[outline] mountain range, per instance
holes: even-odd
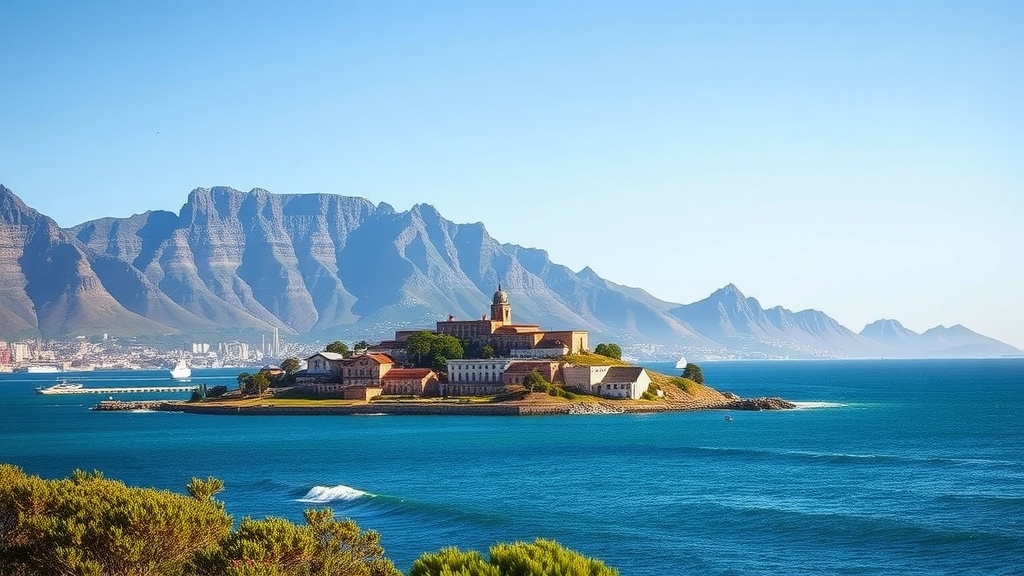
[[[958,325],[914,333],[894,320],[878,320],[856,334],[819,310],[766,309],[731,284],[692,304],[666,303],[643,290],[606,281],[588,267],[578,272],[550,261],[544,250],[499,243],[489,235],[482,223],[457,224],[445,219],[431,205],[419,204],[404,212],[360,198],[321,194],[275,194],[258,188],[246,193],[223,187],[193,189],[179,213],[152,211],[125,218],[102,218],[66,228],[28,206],[10,190],[0,184],[0,339],[37,337],[61,339],[102,334],[192,341],[203,337],[238,337],[278,330],[298,341],[387,338],[395,329],[431,328],[439,318],[480,318],[499,283],[510,296],[515,321],[556,329],[587,329],[593,342],[615,341],[635,356],[709,358],[955,357],[1018,355],[1022,351]]]

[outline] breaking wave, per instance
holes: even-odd
[[[313,486],[303,497],[298,499],[299,502],[312,503],[326,503],[338,501],[351,501],[367,495],[369,493],[344,485],[339,485],[335,486]]]
[[[832,402],[792,402],[796,407],[796,409],[811,409],[830,408],[843,407],[847,404]]]

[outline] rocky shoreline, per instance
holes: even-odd
[[[793,409],[795,405],[780,398],[731,398],[724,402],[659,403],[643,404],[635,403],[589,402],[516,404],[512,403],[477,404],[435,403],[425,404],[379,402],[342,406],[277,406],[269,404],[250,406],[237,406],[179,401],[136,401],[104,400],[91,409],[98,411],[133,411],[144,410],[201,414],[238,415],[478,415],[496,416],[554,415],[559,414],[578,415],[727,410],[750,411]]]

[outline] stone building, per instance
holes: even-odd
[[[391,357],[383,354],[376,354],[369,353],[351,357],[342,361],[342,382],[348,386],[379,386],[383,377],[392,369],[395,363]]]
[[[439,394],[439,375],[432,370],[424,368],[392,368],[381,378],[381,385],[384,395],[409,395],[422,396]]]
[[[562,366],[562,362],[557,361],[529,360],[516,360],[509,364],[503,374],[502,380],[505,385],[518,384],[522,384],[526,375],[535,370],[548,382],[557,383],[563,382]]]
[[[588,333],[584,331],[544,331],[539,325],[529,324],[512,324],[512,307],[507,294],[500,286],[493,296],[489,320],[486,316],[479,320],[455,320],[451,315],[447,321],[436,322],[436,333],[452,336],[474,344],[491,346],[499,355],[506,356],[510,355],[512,350],[532,350],[538,348],[543,342],[544,348],[555,349],[566,348],[568,353],[573,354],[581,352],[588,348]],[[396,341],[400,340],[400,334],[396,333]]]

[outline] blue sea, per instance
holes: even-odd
[[[493,542],[550,538],[618,568],[624,575],[702,574],[1024,574],[1024,359],[985,360],[715,362],[701,365],[709,385],[745,396],[777,395],[801,403],[801,410],[536,417],[356,416],[210,416],[147,412],[96,413],[89,410],[97,396],[39,396],[33,389],[54,383],[53,375],[0,374],[0,459],[47,478],[64,477],[76,468],[101,471],[128,484],[182,491],[191,477],[219,476],[227,486],[220,496],[234,517],[276,515],[299,521],[304,507],[328,507],[381,534],[388,555],[405,571],[419,554],[451,545],[484,551]],[[90,387],[168,383],[166,372],[87,372],[72,376]],[[194,370],[192,383],[233,384],[236,371]],[[676,373],[671,364],[650,364],[654,370]]]

